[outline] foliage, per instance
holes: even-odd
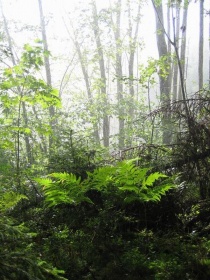
[[[3,70],[1,74],[0,92],[1,114],[0,122],[1,124],[1,128],[0,147],[5,151],[10,154],[11,166],[16,169],[16,174],[19,178],[20,169],[28,164],[32,165],[35,161],[35,154],[39,153],[40,155],[47,151],[48,145],[47,138],[52,132],[52,128],[49,124],[50,120],[48,109],[52,106],[60,107],[60,100],[58,96],[58,91],[39,78],[38,71],[40,71],[43,64],[43,54],[47,55],[38,42],[34,46],[27,44],[24,45],[23,51],[20,60],[12,66],[7,65]]]
[[[150,88],[156,84],[157,75],[164,81],[171,77],[170,85],[176,86],[175,74],[170,71],[178,66],[170,53],[157,59],[149,58],[146,66],[140,66],[139,70],[132,68],[132,56],[137,55],[138,40],[133,37],[140,14],[133,13],[140,1],[128,1],[127,5],[122,5],[122,15],[127,17],[125,21],[126,30],[120,29],[119,40],[115,42],[119,48],[115,49],[113,37],[118,28],[117,17],[119,10],[116,3],[109,9],[103,9],[98,14],[101,42],[107,74],[107,85],[99,76],[100,71],[98,50],[93,47],[93,26],[91,16],[91,10],[85,7],[80,17],[79,28],[75,27],[75,43],[80,47],[77,51],[85,81],[86,91],[79,85],[81,72],[76,64],[76,75],[66,75],[72,64],[68,66],[61,85],[60,96],[69,80],[76,78],[76,83],[70,83],[73,87],[66,87],[65,93],[70,101],[68,106],[52,116],[49,111],[55,107],[60,109],[61,105],[57,90],[45,82],[40,75],[45,57],[50,55],[49,51],[43,50],[41,42],[37,41],[35,45],[25,44],[19,60],[11,66],[8,61],[13,51],[3,43],[0,48],[2,60],[0,91],[0,105],[1,109],[0,124],[0,223],[0,279],[38,279],[65,279],[116,280],[120,279],[171,280],[182,279],[201,280],[210,279],[210,249],[209,156],[209,89],[203,89],[199,94],[185,101],[189,110],[189,120],[184,109],[185,105],[183,101],[171,102],[168,107],[158,108],[152,113],[150,98]],[[110,117],[110,122],[123,120],[125,135],[123,150],[119,150],[119,157],[110,159],[110,149],[104,150],[100,145],[104,114]],[[170,120],[173,125],[172,145],[162,145],[160,138],[162,134],[163,116]],[[123,65],[123,76],[112,79],[116,64],[116,56],[121,56]],[[105,103],[106,95],[101,93],[106,84],[109,98]],[[114,95],[121,82],[122,92]],[[49,152],[49,136],[54,140]],[[145,140],[144,144],[132,140],[138,138]],[[118,150],[118,144],[113,138],[113,146]],[[180,27],[184,35],[185,26]],[[148,109],[147,102],[149,103],[149,114],[146,118]],[[161,1],[154,1],[160,7]],[[134,58],[133,65],[138,65]],[[130,76],[124,76],[128,71]],[[136,157],[131,160],[123,160]]]
[[[49,175],[52,178],[36,179],[36,181],[45,187],[44,188],[43,190],[46,198],[46,201],[49,207],[55,206],[63,203],[76,204],[80,203],[84,201],[90,202],[90,200],[86,197],[85,196],[85,190],[80,184],[80,177],[78,180],[74,174],[60,173],[54,173]]]
[[[77,204],[85,201],[90,203],[92,201],[84,194],[89,190],[95,190],[108,193],[110,188],[114,188],[120,197],[123,197],[124,202],[129,203],[136,200],[143,202],[154,201],[160,201],[161,196],[165,194],[169,190],[175,186],[167,180],[164,180],[160,183],[156,185],[154,183],[162,178],[167,179],[166,175],[156,172],[146,176],[149,169],[145,168],[141,169],[135,165],[135,160],[119,162],[116,166],[107,166],[96,169],[93,173],[88,173],[88,178],[81,183],[81,178],[76,178],[75,174],[59,173],[54,173],[49,175],[50,178],[39,178],[35,180],[43,186],[46,201],[49,207],[64,203]]]
[[[156,81],[155,74],[157,74],[161,76],[161,77],[165,79],[169,74],[170,66],[170,62],[173,58],[174,57],[169,55],[167,56],[161,56],[159,59],[149,58],[147,62],[148,65],[146,67],[143,65],[140,66],[141,73],[141,77],[139,81],[144,87],[147,87],[149,82],[152,86],[153,85],[158,81]]]
[[[39,103],[45,108],[54,105],[59,106],[60,102],[57,90],[53,89],[49,86],[42,80],[37,78],[34,74],[34,71],[40,70],[40,69],[43,64],[42,52],[44,52],[40,46],[31,47],[33,46],[26,44],[20,60],[19,64],[12,66],[14,67],[5,68],[2,75],[3,80],[1,83],[1,89],[3,94],[1,96],[1,101],[4,107],[10,109],[13,105],[18,105],[20,101],[25,102],[32,105]],[[20,93],[24,92],[24,96]],[[8,94],[10,91],[10,95]]]
[[[46,279],[60,279],[66,279],[58,274],[63,273],[45,262],[40,260],[33,254],[31,250],[32,244],[32,237],[36,235],[30,232],[24,224],[20,224],[11,216],[11,212],[24,199],[27,199],[27,197],[21,194],[17,194],[11,191],[6,191],[5,193],[1,192],[0,207],[0,239],[1,243],[0,254],[0,278],[5,280],[20,279],[37,280]]]

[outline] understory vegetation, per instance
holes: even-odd
[[[95,150],[87,146],[85,139],[79,141],[70,133],[71,140],[67,142],[59,138],[55,138],[53,149],[48,158],[40,152],[33,165],[28,165],[20,155],[18,169],[12,156],[12,149],[7,147],[1,148],[1,165],[0,236],[1,240],[0,257],[0,271],[1,279],[135,279],[210,279],[210,245],[209,236],[210,232],[209,219],[210,211],[209,188],[209,146],[207,130],[198,124],[196,120],[192,118],[193,131],[200,130],[197,134],[186,130],[178,142],[170,145],[144,144],[123,150],[110,156],[107,151],[99,147]],[[198,102],[209,102],[209,98],[193,99],[194,105]],[[8,136],[11,131],[7,131],[3,136]],[[19,137],[25,137],[23,132]]]

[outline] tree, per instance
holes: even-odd
[[[109,145],[110,128],[109,117],[107,112],[109,104],[108,103],[108,99],[106,85],[107,80],[106,78],[105,63],[104,59],[103,48],[100,37],[100,31],[99,27],[97,10],[95,0],[91,1],[92,8],[93,22],[92,26],[95,38],[96,46],[97,46],[98,60],[100,71],[100,89],[102,102],[102,106],[104,106],[103,115],[103,142],[105,147],[108,147]]]
[[[173,100],[177,100],[179,87],[178,84],[178,64],[175,62],[173,66],[173,71],[171,74],[173,77]],[[176,33],[175,38],[177,46],[179,49],[180,41],[180,5],[179,3],[174,5],[176,5],[176,27],[175,29]],[[168,4],[169,13],[172,11],[170,10],[175,8],[172,6],[171,8],[170,4]],[[171,44],[169,40],[168,41],[168,49],[170,45],[170,54],[171,52]],[[170,22],[167,23],[170,24],[171,24],[171,19]],[[171,14],[168,16],[171,18]],[[169,36],[171,36],[170,32],[169,34],[168,32]],[[173,22],[174,18],[174,16],[172,19]]]
[[[76,51],[78,56],[82,71],[83,76],[85,83],[87,94],[89,105],[90,108],[93,104],[94,102],[94,98],[91,89],[90,79],[88,71],[87,59],[85,54],[85,50],[82,50],[82,49],[79,42],[78,35],[78,34],[74,28],[73,24],[71,22],[71,26],[73,30],[74,37],[73,39],[68,28],[65,24],[67,31],[75,46]],[[99,120],[97,119],[96,118],[94,113],[93,110],[90,110],[90,114],[93,120],[93,137],[94,141],[98,144],[100,143],[100,139],[98,125]]]
[[[45,21],[43,11],[42,4],[42,0],[38,0],[40,16],[40,24],[41,28],[42,38],[44,49],[44,64],[45,68],[46,76],[47,83],[49,87],[52,87],[51,69],[50,67],[49,52],[47,38],[45,25]],[[53,140],[54,134],[56,130],[56,123],[55,108],[52,106],[50,106],[49,109],[50,121],[50,125],[52,129],[53,134],[49,136],[49,150],[51,149],[53,144]]]
[[[115,72],[117,84],[117,95],[118,109],[119,129],[119,141],[118,146],[119,144],[119,149],[123,148],[125,145],[125,130],[124,132],[125,126],[125,116],[123,92],[123,83],[122,79],[123,75],[122,66],[122,41],[120,33],[121,27],[121,20],[122,2],[123,1],[119,0],[116,3],[116,22],[113,21],[113,16],[112,19],[112,26],[114,34],[115,42]]]
[[[162,2],[157,5],[153,2],[155,8],[156,24],[156,34],[158,51],[159,55],[159,59],[164,61],[165,67],[169,67],[169,56],[166,42],[165,38],[166,32],[165,33],[163,14],[163,9]],[[160,101],[162,106],[166,107],[170,107],[171,96],[170,87],[170,81],[169,72],[170,70],[166,71],[169,73],[164,74],[161,68],[158,73],[160,85]],[[163,134],[163,143],[168,144],[171,142],[171,133],[169,129],[171,115],[170,110],[165,110],[165,111],[162,118]]]
[[[186,80],[186,46],[186,36],[187,26],[188,10],[189,2],[185,2],[184,5],[183,10],[184,8],[183,15],[182,24],[180,28],[182,32],[181,41],[180,59],[182,63],[182,67],[183,79]],[[180,100],[182,99],[181,86],[181,85],[179,85],[178,100]],[[180,84],[180,82],[178,83]]]
[[[203,41],[204,33],[204,0],[200,0],[200,16],[199,21],[200,19],[199,26],[199,60],[198,65],[199,81],[198,86],[200,91],[203,87],[203,51],[204,45]]]
[[[15,154],[15,160],[16,180],[18,191],[23,191],[21,184],[21,167],[26,167],[28,163],[31,163],[29,155],[28,147],[26,144],[26,154],[29,158],[28,162],[23,160],[25,153],[22,143],[22,137],[29,139],[30,136],[31,142],[38,138],[40,133],[43,135],[46,131],[42,122],[41,128],[38,123],[34,124],[34,120],[31,113],[31,109],[35,107],[39,108],[39,113],[41,113],[40,107],[48,109],[51,105],[58,106],[60,103],[57,91],[48,86],[45,82],[35,76],[36,72],[40,69],[43,64],[43,61],[41,57],[43,55],[43,51],[40,45],[33,47],[26,43],[21,57],[19,63],[11,67],[7,67],[3,70],[2,77],[2,81],[0,86],[1,94],[1,105],[3,109],[3,123],[5,128],[7,127],[6,135],[9,139],[13,138],[14,142],[11,148]],[[30,145],[30,155],[32,158],[32,152],[34,155],[35,149],[32,150],[32,145]],[[30,118],[25,115],[27,111],[30,112]],[[33,143],[34,148],[37,146]]]
[[[133,21],[132,23],[131,10],[131,1],[129,0],[128,3],[128,16],[129,26],[128,30],[129,46],[129,59],[128,66],[129,72],[128,70],[129,82],[129,91],[131,102],[129,112],[131,120],[131,124],[133,119],[134,110],[133,106],[132,101],[134,98],[134,64],[135,54],[137,49],[139,30],[140,18],[141,18],[140,14],[141,8],[141,1],[138,1],[136,16],[134,21],[136,25],[135,27]]]
[[[10,54],[10,57],[12,61],[13,66],[17,66],[17,62],[13,51],[12,39],[10,35],[7,21],[3,11],[3,7],[1,1],[0,3],[2,14],[4,25],[4,27],[8,42],[8,50]],[[27,160],[30,165],[32,165],[34,160],[32,154],[32,148],[30,144],[30,142],[29,135],[25,134],[24,137],[26,148],[27,156]],[[25,127],[28,127],[28,115],[26,107],[25,102],[22,102],[21,105],[23,113],[23,120],[25,124]],[[19,157],[20,151],[19,142],[18,140],[17,147],[17,171],[19,168],[19,161],[20,163]],[[20,97],[23,94],[21,89],[19,86],[18,90]],[[19,136],[16,138],[19,139]]]

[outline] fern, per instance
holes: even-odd
[[[87,197],[85,195],[86,189],[81,183],[81,179],[76,177],[74,174],[62,173],[53,173],[49,175],[48,174],[49,178],[38,178],[34,180],[44,187],[43,188],[46,204],[50,207],[52,207],[61,204],[78,204],[84,201],[91,203],[91,200]]]
[[[144,202],[153,201],[159,201],[162,195],[165,195],[167,191],[174,187],[172,183],[166,175],[158,172],[147,175],[149,168],[140,168],[134,164],[137,159],[119,162],[116,166],[107,166],[96,169],[93,173],[88,172],[88,178],[81,183],[81,178],[77,178],[74,174],[62,173],[55,173],[51,174],[46,178],[39,178],[35,180],[42,185],[45,196],[45,200],[48,206],[51,207],[64,203],[77,205],[78,204],[85,201],[89,203],[93,203],[86,195],[87,191],[93,189],[110,194],[110,185],[118,194],[120,198],[123,195],[125,202],[130,202],[137,200]]]
[[[14,193],[16,192],[9,191],[4,193],[3,193],[0,199],[0,212],[5,212],[12,209],[13,208],[23,199],[28,199],[25,195]]]
[[[147,176],[149,169],[147,168],[140,168],[134,164],[137,159],[132,159],[134,160],[129,160],[120,162],[115,166],[108,166],[97,169],[93,173],[89,173],[88,183],[90,188],[94,188],[101,191],[105,191],[111,185],[115,186],[116,189],[119,193],[124,194],[124,202],[131,202],[137,200],[145,202],[152,201],[159,201],[162,195],[165,195],[167,191],[174,187],[173,183],[169,179],[167,175],[157,172],[153,173]],[[155,183],[160,180],[159,184]]]
[[[146,178],[145,177],[142,185],[143,187],[148,186],[152,186],[156,180],[157,180],[161,178],[165,178],[169,177],[164,174],[158,173],[160,172],[156,172],[151,174]]]
[[[87,185],[92,185],[90,186],[100,191],[101,190],[105,190],[110,183],[113,183],[113,179],[116,171],[116,168],[113,166],[104,166],[106,167],[102,167],[95,170],[94,171],[93,173],[87,172],[88,176],[88,178],[86,182]]]

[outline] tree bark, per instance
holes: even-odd
[[[167,8],[167,33],[169,36],[170,38],[171,34],[171,17],[170,10],[171,12],[170,6],[168,3]],[[173,67],[174,65],[173,61],[170,61],[170,66],[169,79],[169,83],[170,89],[172,88],[173,76],[174,71],[174,67]],[[167,44],[168,54],[172,55],[172,47],[170,41],[168,40]],[[174,91],[173,93],[173,100],[174,98]]]
[[[186,35],[187,25],[188,7],[188,3],[184,6],[183,17],[181,29],[182,33],[181,44],[180,59],[182,63],[182,68],[183,78],[185,82],[186,70],[185,72],[186,60]],[[180,84],[179,87],[178,100],[180,100],[182,99],[181,86]]]
[[[103,143],[105,147],[109,147],[109,138],[110,130],[109,117],[107,113],[108,103],[107,91],[106,86],[106,79],[105,64],[104,59],[103,48],[100,37],[100,32],[99,27],[97,10],[95,0],[93,0],[92,3],[93,24],[93,28],[97,49],[99,66],[100,70],[101,89],[101,95],[103,102],[103,106],[105,107],[103,111]]]
[[[168,55],[168,51],[166,42],[165,37],[164,23],[163,16],[163,11],[162,4],[158,5],[153,4],[155,5],[156,19],[156,34],[158,51],[160,60],[163,57],[167,57]],[[159,73],[160,93],[160,99],[161,105],[165,106],[170,105],[170,78],[168,74],[166,77],[162,77],[161,73]],[[163,113],[162,119],[163,135],[163,143],[168,145],[171,141],[170,122],[171,116],[171,112],[167,110]]]
[[[175,65],[174,63],[173,72],[173,100],[177,100],[179,87],[178,84],[178,67],[177,62]],[[176,10],[176,31],[175,38],[178,49],[179,49],[179,39],[180,33],[179,35],[180,31],[180,7],[178,6]]]
[[[93,101],[93,97],[92,95],[90,86],[89,77],[88,73],[87,68],[83,60],[82,52],[79,44],[76,38],[75,37],[74,42],[79,59],[83,75],[86,87],[86,89],[88,97],[89,102],[91,105]],[[97,123],[94,123],[93,126],[94,129],[93,136],[97,144],[98,143],[100,142],[100,138],[99,134],[98,127]],[[91,115],[93,115],[92,113],[91,111]]]
[[[134,91],[134,84],[133,80],[134,76],[134,61],[136,49],[137,46],[136,46],[139,29],[140,17],[140,10],[141,4],[139,1],[138,6],[136,21],[136,24],[134,34],[132,37],[133,25],[131,21],[131,13],[130,0],[129,0],[128,4],[129,30],[128,28],[129,42],[129,63],[128,68],[129,66],[129,91],[131,102],[129,110],[130,120],[131,124],[134,117],[134,108],[132,100],[133,100],[135,92]]]
[[[209,77],[208,75],[209,83],[209,90],[210,88],[210,10],[208,11],[209,19]]]
[[[199,89],[200,91],[203,87],[203,42],[204,24],[204,0],[200,0],[200,13],[199,30],[199,60],[198,64],[199,82]]]
[[[40,24],[41,28],[42,38],[44,49],[44,51],[48,52],[49,51],[48,46],[46,31],[42,4],[42,0],[38,0],[40,17]],[[52,83],[51,72],[50,64],[49,55],[44,55],[44,63],[46,75],[46,78],[48,86],[52,87]],[[53,106],[52,106],[49,107],[50,125],[51,127],[54,135],[54,133],[56,129],[55,109]],[[50,135],[49,138],[49,150],[51,149],[54,141],[53,140],[53,135]]]
[[[125,126],[125,118],[124,114],[125,114],[124,110],[123,99],[123,87],[122,80],[121,80],[123,75],[122,66],[122,53],[121,49],[122,45],[120,32],[121,24],[121,7],[122,5],[121,0],[117,0],[119,1],[116,4],[116,23],[112,22],[115,40],[115,63],[116,67],[115,70],[117,85],[117,93],[118,107],[119,127],[119,137],[118,139],[119,149],[122,149],[125,145],[125,130],[124,132]]]

